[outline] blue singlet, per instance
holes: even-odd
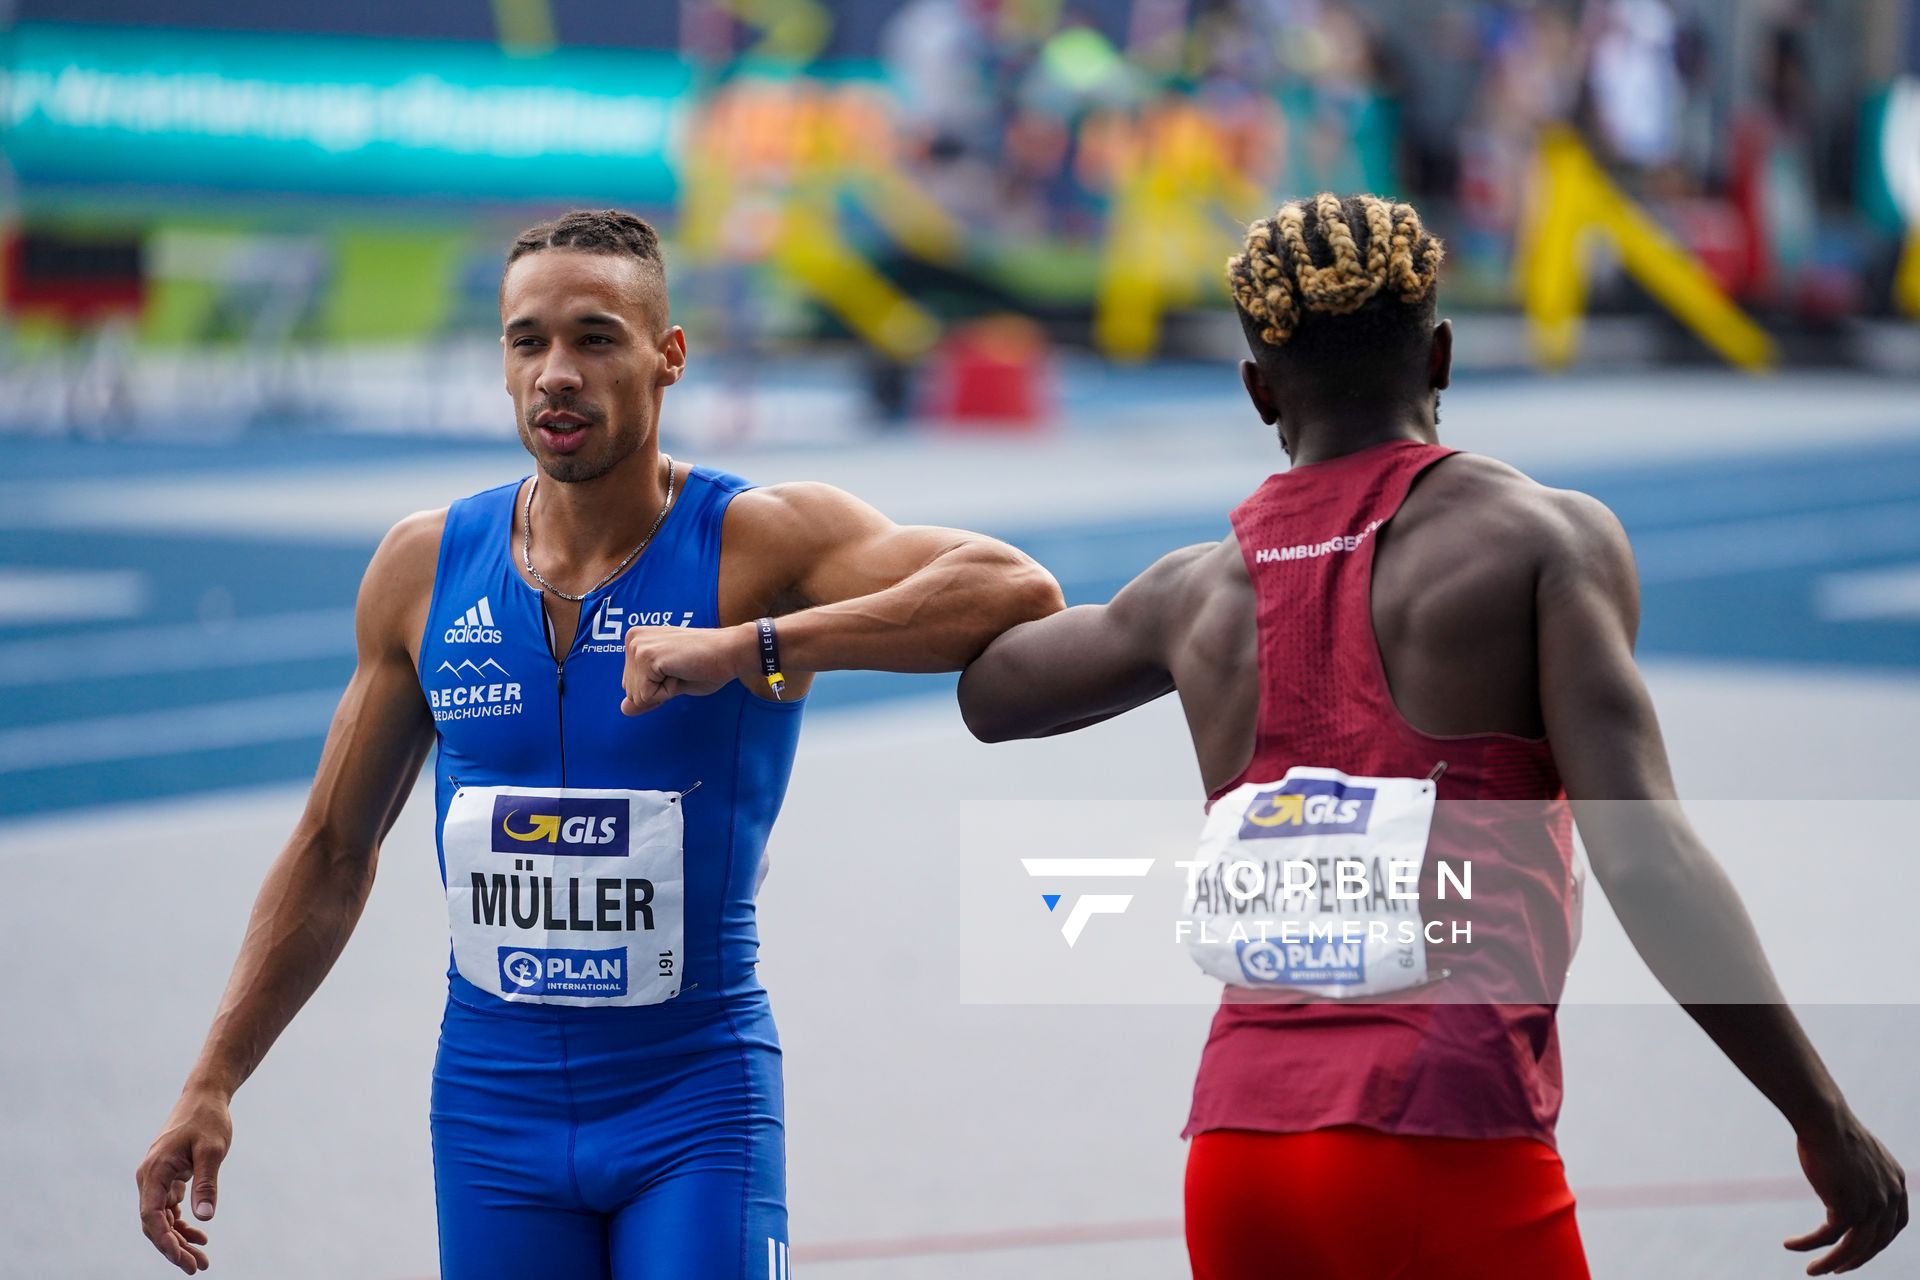
[[[448,892],[453,954],[432,1098],[432,1129],[443,1280],[787,1280],[781,1054],[766,994],[758,982],[755,902],[766,838],[784,796],[801,721],[801,702],[766,702],[736,682],[708,697],[682,697],[638,718],[620,713],[624,631],[631,625],[715,626],[722,523],[729,501],[749,485],[730,475],[695,467],[653,542],[630,569],[586,598],[570,651],[554,658],[541,598],[510,562],[517,481],[452,504],[446,518],[419,670],[439,735],[435,781],[441,870]]]

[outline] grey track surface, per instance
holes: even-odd
[[[793,1227],[806,1274],[837,1277],[1177,1277],[1185,1255],[1175,1237],[950,1253],[926,1238],[1177,1220],[1183,1149],[1177,1135],[1208,1014],[1204,1008],[1017,1008],[962,1005],[957,996],[953,899],[963,859],[1007,853],[960,846],[951,814],[1045,786],[1068,806],[1119,793],[1162,803],[1177,830],[1196,815],[1196,787],[1176,708],[1165,702],[1076,738],[985,749],[964,736],[949,705],[936,702],[825,717],[808,730],[763,897],[764,968],[787,1046]],[[205,1028],[257,878],[298,812],[299,792],[282,788],[11,827],[0,863],[17,904],[0,1074],[10,1192],[3,1204],[7,1276],[114,1277],[166,1274],[136,1229],[131,1174]],[[395,828],[369,912],[339,968],[241,1095],[215,1236],[216,1275],[422,1277],[434,1273],[432,1193],[424,1119],[445,945],[426,794],[419,794]],[[1569,1094],[1561,1137],[1574,1187],[1649,1207],[1586,1209],[1583,1223],[1598,1276],[1790,1277],[1798,1270],[1776,1241],[1818,1221],[1812,1199],[1702,1207],[1671,1203],[1681,1195],[1724,1196],[1723,1182],[1795,1176],[1791,1136],[1674,1007],[1574,1006],[1563,1018]],[[1719,794],[1761,794],[1770,776],[1877,789],[1905,785],[1901,742],[1920,711],[1920,683],[1805,673],[1662,667],[1652,672],[1681,775]],[[1809,1008],[1807,1021],[1845,1086],[1898,1152],[1920,1152],[1920,1107],[1910,1086],[1920,1047],[1920,1011],[1910,1006]],[[1814,710],[1848,723],[1857,754],[1728,731],[1761,702],[1789,719]],[[1831,941],[1784,930],[1770,939],[1785,976]],[[897,1241],[914,1256],[833,1262],[860,1242]],[[1739,882],[1761,884],[1780,871],[1720,850]],[[1913,1274],[1920,1249],[1903,1239],[1877,1273]],[[1590,945],[1603,952],[1608,918],[1597,902],[1589,912]]]
[[[1209,1011],[1198,1007],[966,1006],[958,989],[959,885],[970,860],[1011,856],[1018,830],[988,841],[995,817],[1041,800],[1086,808],[1091,838],[1116,835],[1100,801],[1117,794],[1182,838],[1198,829],[1197,785],[1176,708],[1164,702],[1072,739],[985,749],[966,738],[950,705],[938,700],[822,715],[808,726],[762,899],[763,966],[787,1047],[793,1225],[801,1274],[843,1280],[984,1277],[1158,1279],[1186,1274],[1180,1241],[1181,1123]],[[131,1176],[205,1030],[261,874],[299,813],[301,789],[279,786],[0,825],[10,979],[0,997],[0,1276],[117,1279],[170,1274],[137,1232]],[[368,914],[337,970],[241,1095],[214,1240],[215,1276],[426,1278],[436,1269],[426,1091],[442,994],[446,923],[432,852],[430,796],[417,795],[394,830]],[[1777,1242],[1819,1221],[1812,1196],[1798,1193],[1791,1135],[1677,1010],[1666,1003],[1594,1004],[1581,997],[1634,963],[1597,897],[1562,1023],[1568,1094],[1560,1135],[1598,1277],[1791,1277],[1801,1266]],[[1049,441],[885,441],[858,449],[711,459],[768,481],[806,475],[845,484],[903,519],[980,523],[1142,517],[1231,502],[1278,461],[1270,443],[1236,406],[1229,390],[1185,405],[1114,406],[1110,438],[1081,425]],[[1914,438],[1913,388],[1886,382],[1797,376],[1764,382],[1686,375],[1648,379],[1482,382],[1447,396],[1448,439],[1534,467],[1737,455],[1750,448]],[[1920,678],[1725,664],[1667,664],[1649,670],[1685,795],[1764,806],[1781,793],[1912,801]],[[198,474],[0,483],[0,521],[38,531],[200,529],[362,542],[401,514],[498,481],[521,462],[507,454],[438,468],[345,466],[229,477]],[[1920,1015],[1909,976],[1904,1004],[1808,1006],[1806,1022],[1858,1109],[1908,1161],[1920,1159]],[[1790,989],[1853,943],[1844,928],[1803,928],[1782,885],[1796,869],[1732,844],[1717,849],[1748,896]],[[1917,863],[1888,849],[1884,899],[1911,910]],[[1909,1235],[1866,1275],[1920,1275],[1920,1247]],[[892,1241],[899,1257],[849,1260]],[[1143,1238],[1096,1242],[1129,1223]]]

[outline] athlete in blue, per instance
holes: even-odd
[[[1016,550],[969,532],[896,525],[847,494],[817,483],[764,487],[667,458],[657,446],[662,394],[685,370],[685,337],[669,322],[664,268],[652,228],[612,211],[572,214],[525,231],[512,245],[501,292],[505,378],[535,474],[399,523],[374,554],[357,605],[358,666],[333,722],[303,819],[266,879],[220,1009],[173,1112],[138,1171],[143,1231],[185,1273],[207,1267],[206,1234],[181,1212],[190,1184],[193,1217],[211,1218],[231,1129],[229,1100],[329,970],[359,918],[380,848],[430,751],[452,945],[448,997],[434,1075],[431,1122],[443,1280],[785,1280],[789,1276],[780,1049],[756,965],[755,897],[766,840],[788,781],[809,673],[830,669],[959,670],[1002,631],[1062,606],[1054,580]]]

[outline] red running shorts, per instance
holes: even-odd
[[[1198,1134],[1191,1142],[1185,1182],[1186,1234],[1195,1280],[1559,1280],[1590,1280],[1561,1159],[1550,1146],[1530,1138],[1464,1139],[1392,1135],[1345,1125],[1292,1135],[1219,1129]]]

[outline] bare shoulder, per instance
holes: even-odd
[[[723,546],[729,558],[744,558],[757,566],[785,565],[796,571],[836,546],[878,536],[891,527],[891,522],[877,510],[847,491],[820,481],[797,481],[752,488],[737,494],[728,505],[722,527]]]
[[[437,565],[439,549],[448,512],[446,507],[412,513],[395,524],[382,539],[369,564],[368,581],[403,589],[424,584],[430,589]]]
[[[1219,542],[1188,545],[1164,555],[1118,593],[1109,606],[1117,621],[1130,626],[1145,626],[1159,633],[1192,619],[1223,586],[1231,586],[1236,572],[1242,584],[1249,581],[1236,542],[1230,537]]]
[[[727,508],[726,523],[729,532],[738,529],[741,533],[782,535],[828,524],[857,523],[880,517],[873,507],[843,489],[820,481],[795,481],[751,488],[737,494]]]
[[[1115,599],[1116,606],[1125,596],[1150,597],[1157,602],[1170,604],[1182,602],[1199,589],[1203,580],[1218,572],[1223,549],[1233,549],[1234,545],[1229,539],[1222,542],[1192,544],[1165,554],[1136,577]]]
[[[357,625],[363,648],[389,649],[399,646],[410,652],[424,624],[432,593],[447,511],[446,507],[413,513],[399,521],[388,531],[375,551],[362,582],[357,608]]]
[[[1474,535],[1532,549],[1542,568],[1569,563],[1588,564],[1631,556],[1619,518],[1602,502],[1587,493],[1544,485],[1510,464],[1483,455],[1460,453],[1423,475],[1402,513],[1423,521],[1471,524]]]

